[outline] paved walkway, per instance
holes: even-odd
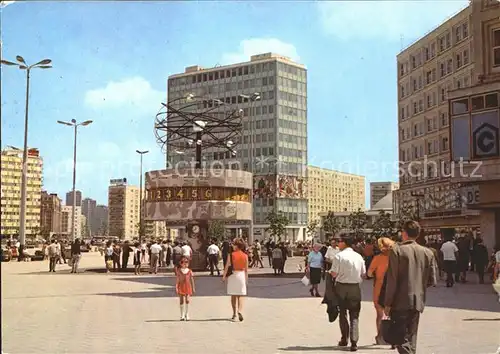
[[[59,266],[59,271],[53,275],[47,272],[47,262],[2,263],[2,349],[4,353],[194,353],[259,353],[311,353],[342,352],[336,345],[339,338],[338,323],[329,324],[323,307],[318,299],[309,297],[298,276],[276,277],[265,274],[260,270],[252,270],[244,323],[230,323],[231,309],[220,278],[198,274],[197,291],[190,309],[192,322],[178,322],[179,310],[173,287],[175,279],[170,275],[95,274],[97,273],[70,274],[68,265]],[[448,289],[441,285],[430,290],[428,304],[421,320],[419,335],[419,354],[478,354],[495,353],[500,344],[500,305],[490,285],[481,286],[471,283]],[[361,316],[360,353],[396,353],[385,346],[373,346],[375,313],[371,301],[371,281],[363,284],[364,301]],[[94,267],[104,262],[97,254],[84,254],[81,267]],[[296,270],[300,258],[294,258],[287,267],[290,272]]]

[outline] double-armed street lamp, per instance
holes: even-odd
[[[146,150],[142,151],[138,150],[135,151],[140,155],[140,194],[139,199],[140,203],[139,210],[140,215],[139,216],[139,243],[142,244],[143,224],[143,155],[147,154],[150,151]]]
[[[250,146],[249,161],[250,171],[252,174],[252,187],[250,191],[250,200],[252,204],[252,217],[249,230],[249,241],[252,242],[254,235],[254,209],[253,211],[254,203],[254,192],[253,194],[254,184],[253,178],[254,170],[254,144],[255,122],[253,108],[255,102],[261,99],[260,93],[255,92],[251,95],[246,95],[240,94],[239,96],[247,102],[250,102],[249,109],[249,114],[250,118],[249,122],[250,132]]]
[[[51,59],[44,59],[32,65],[28,65],[23,57],[18,55],[16,58],[17,63],[1,59],[1,65],[14,66],[26,71],[26,88],[25,111],[24,143],[23,147],[22,170],[21,192],[20,211],[19,244],[20,242],[19,253],[19,260],[22,260],[24,256],[24,252],[26,235],[26,210],[28,161],[28,123],[29,101],[30,75],[32,69],[47,69],[52,68],[51,63]]]
[[[77,147],[77,131],[79,126],[86,126],[92,123],[92,120],[87,120],[83,122],[79,123],[74,119],[68,122],[58,120],[57,123],[68,126],[74,127],[74,138],[73,171],[73,179],[72,194],[73,198],[72,213],[72,222],[71,235],[71,239],[73,242],[76,238],[75,232],[76,214],[76,163],[77,159],[76,155]]]

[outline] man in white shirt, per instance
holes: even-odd
[[[153,272],[155,273],[153,274],[157,274],[159,264],[160,254],[162,250],[162,248],[158,243],[157,241],[154,241],[150,248],[151,262],[150,261],[151,266],[150,273]]]
[[[445,271],[447,276],[446,281],[446,286],[451,288],[454,284],[454,275],[457,271],[457,262],[459,250],[457,246],[453,241],[453,236],[451,232],[445,236],[445,241],[441,247],[441,251],[443,256],[443,267]]]
[[[182,256],[188,257],[190,260],[192,257],[192,249],[187,242],[184,242],[182,248],[181,246],[182,252]]]
[[[361,308],[361,293],[360,284],[366,273],[365,263],[363,257],[352,249],[354,239],[348,236],[342,236],[339,242],[339,248],[340,250],[334,258],[330,272],[335,279],[335,289],[339,302],[340,311],[339,316],[339,324],[342,337],[338,344],[340,346],[347,346],[350,337],[351,345],[350,351],[357,351],[357,344],[359,337],[359,316]],[[347,312],[349,312],[349,322],[347,318]]]
[[[215,238],[207,249],[208,258],[209,262],[210,270],[210,275],[213,276],[214,274],[214,267],[216,270],[219,277],[220,275],[220,271],[218,267],[219,259],[219,254],[220,250],[218,246],[216,245],[216,241]]]
[[[330,269],[335,258],[335,257],[340,251],[337,244],[337,239],[333,238],[330,245],[327,250],[325,254],[325,270],[327,273]]]

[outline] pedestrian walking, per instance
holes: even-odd
[[[338,344],[340,346],[347,346],[350,339],[351,345],[350,350],[354,352],[358,349],[357,344],[359,337],[359,316],[361,308],[361,290],[360,285],[364,276],[366,275],[366,268],[364,258],[352,248],[354,244],[354,239],[348,236],[341,236],[339,243],[340,252],[335,256],[330,273],[335,280],[335,289],[339,303],[339,324],[341,332],[341,339]],[[349,314],[349,321],[346,315]]]
[[[104,253],[105,266],[108,274],[111,270],[113,266],[113,258],[114,250],[112,246],[112,242],[111,241],[107,241],[106,246]]]
[[[415,240],[419,237],[421,229],[417,221],[408,221],[403,224],[402,243],[392,248],[389,254],[389,263],[387,273],[387,284],[384,297],[385,304],[384,311],[397,325],[405,327],[405,336],[403,344],[395,346],[400,354],[415,354],[417,350],[417,335],[420,316],[425,307],[426,291],[428,287],[436,285],[436,260],[431,250],[418,244]]]
[[[121,248],[119,244],[115,243],[113,246],[113,253],[112,257],[113,265],[113,270],[120,269],[121,267],[120,261],[121,259]]]
[[[223,268],[225,269],[226,267],[228,256],[230,252],[230,244],[228,240],[224,240],[222,244],[221,254],[223,262]]]
[[[209,261],[210,275],[213,276],[214,274],[214,268],[217,272],[217,275],[220,275],[220,271],[218,267],[220,250],[218,246],[216,244],[216,239],[213,239],[211,244],[210,245],[207,250],[208,259]]]
[[[150,265],[150,269],[149,273],[151,274],[152,273],[157,274],[159,265],[160,258],[160,254],[162,250],[162,247],[158,244],[159,243],[155,240],[151,246],[150,249],[150,261],[151,259]]]
[[[318,286],[321,281],[322,271],[324,262],[324,258],[321,252],[322,245],[318,243],[315,243],[312,250],[307,257],[306,271],[309,275],[310,282],[311,286],[310,291],[311,296],[320,297],[322,296],[319,293]]]
[[[441,251],[443,259],[443,267],[446,274],[446,286],[451,288],[454,284],[455,280],[454,275],[457,271],[457,262],[459,250],[455,243],[453,241],[453,237],[454,231],[448,230],[444,230],[444,234],[443,237],[445,241],[441,247]]]
[[[134,245],[133,256],[134,272],[136,275],[140,275],[141,273],[141,267],[142,251],[141,244],[138,242],[137,241]]]
[[[477,238],[475,246],[473,251],[472,258],[474,265],[474,267],[478,275],[478,279],[480,284],[484,284],[484,275],[486,267],[489,261],[489,256],[488,251],[486,247],[483,242],[482,238]]]
[[[125,241],[122,248],[122,261],[121,265],[122,269],[127,269],[130,255],[133,251],[133,250],[130,245],[129,241]]]
[[[179,242],[175,240],[174,244],[173,251],[172,249],[173,263],[174,267],[178,267],[179,265],[180,259],[182,256],[182,249]]]
[[[76,238],[72,245],[71,246],[72,268],[71,274],[72,273],[77,273],[79,264],[81,257],[81,243],[79,238]]]
[[[57,261],[60,257],[60,249],[57,244],[57,240],[52,240],[50,245],[48,247],[49,268],[49,272],[55,272]]]
[[[195,286],[193,273],[189,266],[189,258],[185,256],[182,256],[179,263],[179,267],[176,270],[176,292],[179,297],[181,318],[179,319],[182,321],[189,321],[189,308],[190,300],[191,296],[195,293]]]
[[[244,252],[245,248],[245,243],[240,237],[234,240],[232,247],[232,251],[228,256],[223,276],[223,281],[227,281],[227,294],[231,296],[231,302],[233,313],[232,318],[233,322],[239,321],[243,321],[244,318],[242,314],[243,308],[243,297],[247,295],[248,273],[248,255]]]
[[[172,250],[171,241],[169,240],[167,240],[166,249],[166,255],[165,266],[168,267],[170,266],[172,259]]]

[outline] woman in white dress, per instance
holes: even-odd
[[[227,292],[231,297],[231,303],[233,311],[232,321],[243,321],[242,308],[243,310],[243,297],[247,295],[248,273],[248,255],[244,252],[245,248],[245,243],[240,237],[234,240],[232,247],[232,251],[228,256],[223,276],[223,281],[227,281]]]

